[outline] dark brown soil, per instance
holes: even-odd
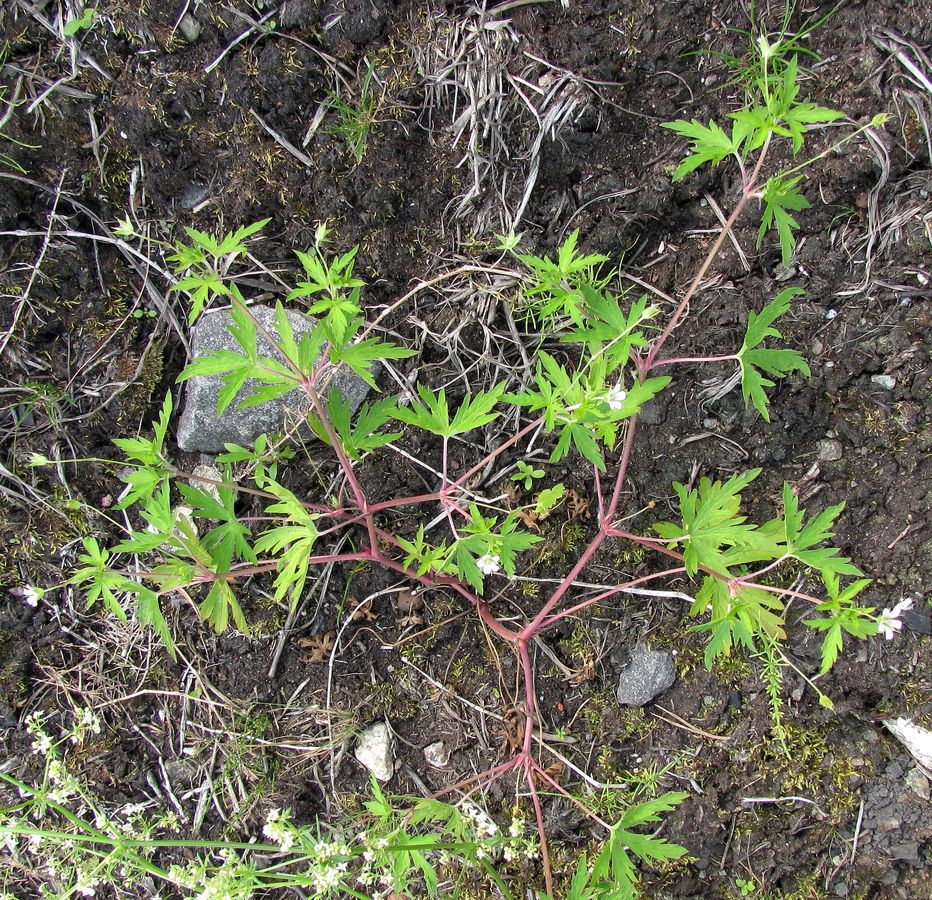
[[[33,99],[72,72],[70,56],[23,2],[0,13],[6,52],[1,85],[29,96],[2,129],[0,172],[0,320],[6,340],[0,364],[0,580],[9,598],[0,611],[0,723],[5,751],[24,777],[31,770],[22,722],[33,709],[65,709],[79,698],[102,709],[109,735],[88,761],[88,779],[130,801],[173,789],[190,816],[196,805],[196,776],[212,749],[205,730],[178,755],[180,705],[148,691],[191,692],[193,669],[230,705],[222,716],[185,709],[194,726],[228,732],[219,757],[245,767],[237,804],[207,812],[201,836],[255,833],[268,805],[291,805],[300,821],[339,816],[338,799],[365,788],[366,775],[347,754],[331,779],[328,759],[282,746],[322,741],[325,699],[357,729],[386,716],[399,738],[398,794],[441,788],[504,757],[508,729],[456,701],[456,695],[507,718],[515,664],[453,597],[430,595],[414,621],[387,592],[342,632],[334,665],[307,661],[298,640],[341,627],[348,602],[397,585],[386,573],[336,568],[324,596],[302,608],[268,677],[284,616],[257,592],[243,601],[255,636],[212,635],[181,608],[173,613],[189,668],[135,638],[124,660],[117,631],[68,590],[56,590],[32,610],[15,588],[58,585],[74,565],[81,532],[113,541],[121,523],[110,507],[121,487],[113,467],[94,462],[29,469],[28,457],[115,459],[111,438],[145,429],[186,361],[184,342],[165,312],[177,299],[162,276],[106,240],[129,209],[163,242],[183,237],[183,225],[216,232],[271,216],[255,254],[288,282],[319,221],[329,220],[339,250],[358,244],[365,301],[375,316],[446,263],[489,252],[491,233],[472,239],[451,224],[450,207],[470,184],[447,121],[426,118],[425,86],[415,61],[435,18],[465,16],[463,4],[286,1],[272,31],[254,31],[205,72],[258,15],[246,2],[191,4],[200,34],[189,44],[175,26],[184,4],[104,0],[93,28],[81,35],[76,75],[29,111]],[[892,116],[874,144],[861,138],[828,155],[807,171],[799,252],[785,270],[772,234],[757,249],[755,213],[745,214],[734,235],[749,264],[728,244],[675,339],[677,354],[728,353],[740,342],[748,315],[785,285],[804,288],[784,334],[807,355],[813,375],[784,382],[774,391],[770,424],[745,409],[738,390],[711,401],[700,380],[731,375],[729,367],[682,373],[641,422],[625,509],[658,508],[633,522],[639,528],[666,514],[673,481],[763,467],[748,496],[751,517],[762,519],[778,507],[784,480],[796,486],[811,511],[845,500],[836,543],[872,580],[867,602],[881,610],[908,596],[927,614],[932,552],[929,364],[931,183],[928,131],[932,100],[891,48],[920,66],[932,43],[932,17],[922,2],[846,2],[809,37],[805,90],[814,101],[843,110],[855,127],[881,112]],[[929,638],[913,631],[853,646],[819,686],[836,706],[829,712],[791,668],[782,689],[789,757],[774,738],[759,662],[733,659],[707,672],[681,602],[629,597],[547,637],[537,659],[539,692],[549,731],[565,730],[572,760],[606,783],[670,764],[660,787],[688,790],[690,798],[664,820],[663,836],[688,848],[691,861],[646,875],[647,896],[732,897],[739,877],[783,897],[932,897],[932,824],[903,777],[912,762],[881,722],[891,715],[932,716]],[[585,109],[542,146],[539,176],[520,227],[527,250],[550,254],[575,227],[585,250],[608,254],[628,271],[670,295],[682,294],[716,234],[715,202],[727,214],[739,197],[735,174],[722,168],[672,184],[683,143],[659,123],[679,117],[723,121],[742,101],[718,53],[742,55],[749,21],[739,4],[719,2],[581,2],[517,5],[505,13],[528,51],[599,86]],[[422,292],[385,319],[397,335],[423,351],[407,365],[436,387],[450,380],[449,335],[478,354],[489,333],[508,334],[503,308],[454,303],[440,290]],[[386,92],[360,164],[324,123],[305,148],[301,139],[335,82],[322,50],[354,86],[374,61]],[[656,708],[621,710],[613,697],[627,649],[640,641],[677,652],[679,680]],[[544,524],[548,552],[533,568],[534,577],[562,577],[596,524],[585,507]],[[401,457],[387,454],[361,469],[375,500],[423,489],[422,476]],[[591,839],[588,823],[555,800],[548,809],[551,837],[571,848]],[[808,676],[818,671],[819,643],[790,610],[788,653]],[[598,556],[587,575],[640,574],[653,562],[620,549]],[[575,463],[547,472],[593,504],[593,488]],[[421,749],[440,738],[455,748],[448,770],[430,769]],[[400,447],[433,462],[440,448],[405,436]],[[834,8],[811,2],[790,20],[796,29]],[[311,157],[308,167],[272,139],[270,129]],[[757,15],[775,31],[783,11],[765,2]],[[844,131],[815,133],[807,147],[818,153]],[[328,473],[301,472],[294,485],[326,484]],[[516,592],[500,601],[533,611],[535,599]],[[488,801],[506,808],[514,797],[495,784]],[[259,274],[250,289],[275,294],[276,284]],[[467,465],[481,448],[457,447]]]

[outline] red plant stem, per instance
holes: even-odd
[[[666,358],[658,360],[653,363],[654,368],[665,365],[681,363],[705,363],[722,362],[732,360],[738,361],[739,357],[737,354],[728,354],[726,355],[707,357],[680,357]]]
[[[604,827],[607,831],[611,831],[611,826],[588,807],[567,791],[537,763],[531,760],[531,764],[533,768],[540,776],[581,810],[585,815]]]
[[[622,452],[611,501],[605,513],[605,518],[602,527],[606,532],[616,512],[620,500],[621,492],[626,476],[630,461],[639,414],[635,413],[628,421],[628,425],[625,435]]]
[[[335,453],[352,491],[357,506],[361,514],[368,533],[370,548],[376,549],[376,536],[373,518],[367,507],[367,499],[364,491],[356,475],[351,462],[344,451],[341,441],[327,415],[321,398],[311,378],[303,378],[302,386],[311,400],[320,422],[326,432],[332,448]]]
[[[605,532],[600,530],[583,552],[577,562],[532,621],[519,632],[519,637],[524,640],[529,640],[540,631],[542,623],[562,598],[599,548],[606,536]]]
[[[612,530],[611,522],[618,505],[622,488],[631,456],[638,415],[636,414],[628,420],[628,427],[625,435],[621,458],[611,500],[607,508],[599,530],[574,566],[531,622],[520,632],[520,636],[525,639],[532,637],[541,629],[542,624],[570,588],[578,575],[585,567]]]
[[[535,690],[535,681],[533,668],[525,639],[519,638],[517,642],[517,649],[521,665],[525,691],[526,719],[522,753],[529,756],[531,748],[535,723],[542,725],[539,720]]]
[[[307,564],[323,564],[358,561],[374,561],[374,557],[370,551],[361,551],[339,554],[325,554],[308,557]],[[224,574],[225,577],[238,578],[254,575],[274,569],[278,563],[277,559],[255,564],[245,564],[233,566]]]
[[[719,253],[736,222],[751,198],[769,147],[771,135],[768,133],[750,178],[744,183],[741,198],[719,233],[682,300],[660,336],[652,345],[645,360],[643,371],[648,371],[654,367],[657,355],[684,313],[691,299],[699,287],[709,268]]]
[[[649,581],[686,572],[685,566],[681,566],[637,578],[624,584],[613,587],[594,597],[580,603],[548,618],[542,624],[539,630],[543,631],[558,621],[606,599],[618,593],[624,592],[628,589]]]
[[[406,505],[437,502],[443,498],[439,492],[411,496],[399,499],[383,501],[371,505],[367,507],[367,512],[373,515],[383,511]]]
[[[456,791],[460,791],[467,786],[483,779],[495,780],[505,774],[506,772],[515,767],[521,762],[522,757],[518,755],[504,763],[499,764],[478,774],[469,777],[432,794],[432,798],[438,798],[446,794]]]
[[[535,813],[536,822],[541,844],[541,856],[545,882],[545,889],[547,897],[553,897],[552,873],[550,865],[546,829],[544,821],[541,803],[534,782],[534,777],[530,765],[530,759],[525,759],[525,775]]]

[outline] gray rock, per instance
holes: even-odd
[[[298,388],[278,398],[254,407],[240,409],[236,406],[253,390],[255,383],[249,380],[232,404],[218,418],[217,405],[223,382],[221,376],[198,376],[187,380],[184,407],[178,424],[177,443],[182,450],[221,453],[227,442],[250,446],[261,433],[281,430],[289,419],[303,418],[310,405],[309,397]],[[233,320],[228,309],[203,314],[194,327],[192,335],[192,355],[195,359],[219,350],[240,350],[239,346],[227,328]],[[332,383],[349,403],[352,413],[358,409],[368,392],[368,385],[348,369],[337,370]],[[281,356],[263,336],[262,329],[276,335],[274,308],[256,305],[249,309],[261,327],[257,338],[258,354],[281,360]],[[314,327],[313,319],[293,310],[288,310],[287,315],[298,341]]]
[[[871,382],[875,385],[885,390],[893,390],[896,386],[896,380],[893,376],[882,374],[871,375]]]
[[[921,865],[921,860],[919,854],[919,846],[917,841],[893,845],[889,851],[892,858],[898,860],[906,862],[913,866],[917,866]]]
[[[450,756],[450,749],[445,745],[444,741],[440,740],[430,744],[424,748],[424,755],[427,762],[432,766],[436,768],[444,768],[449,764]]]
[[[185,13],[179,24],[179,30],[186,41],[190,44],[195,43],[199,38],[202,31],[200,23],[189,13]]]
[[[843,449],[841,444],[838,440],[828,439],[824,439],[817,442],[817,455],[819,460],[825,462],[837,461],[843,458]]]
[[[178,27],[182,36],[187,43],[192,44],[198,40],[202,32],[202,28],[200,23],[194,16],[189,13],[185,13],[179,23]]]
[[[359,734],[354,754],[356,759],[379,781],[389,781],[394,773],[394,759],[391,735],[387,723],[383,722],[378,722]]]
[[[193,210],[209,196],[209,190],[207,186],[201,183],[193,183],[183,190],[179,200],[180,204],[184,209]]]
[[[925,801],[929,801],[932,794],[932,790],[930,790],[930,780],[917,768],[914,767],[909,770],[904,779],[914,793]]]
[[[666,651],[652,651],[639,643],[632,649],[630,662],[621,674],[616,696],[620,704],[635,707],[643,706],[663,693],[673,685],[676,675],[672,655]]]

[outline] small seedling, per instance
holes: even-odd
[[[336,94],[330,94],[328,104],[335,117],[334,123],[325,129],[326,133],[340,137],[345,143],[357,165],[363,161],[372,128],[377,122],[376,111],[378,103],[373,88],[374,63],[370,63],[361,82],[359,99],[354,106]]]
[[[525,490],[531,490],[533,486],[534,480],[544,477],[545,473],[544,470],[535,468],[531,465],[523,461],[519,460],[516,464],[517,470],[511,477],[512,480],[523,484]]]
[[[65,38],[72,37],[81,31],[89,29],[92,27],[97,15],[97,10],[94,8],[85,8],[81,15],[69,19],[62,24],[62,33]]]

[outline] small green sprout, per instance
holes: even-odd
[[[97,10],[94,8],[88,8],[83,11],[82,15],[64,22],[62,29],[63,36],[67,38],[75,35],[80,31],[91,28],[97,15]]]
[[[543,477],[545,474],[544,470],[535,468],[531,465],[523,461],[517,461],[517,472],[511,476],[511,480],[522,483],[526,491],[532,488],[534,480]]]

